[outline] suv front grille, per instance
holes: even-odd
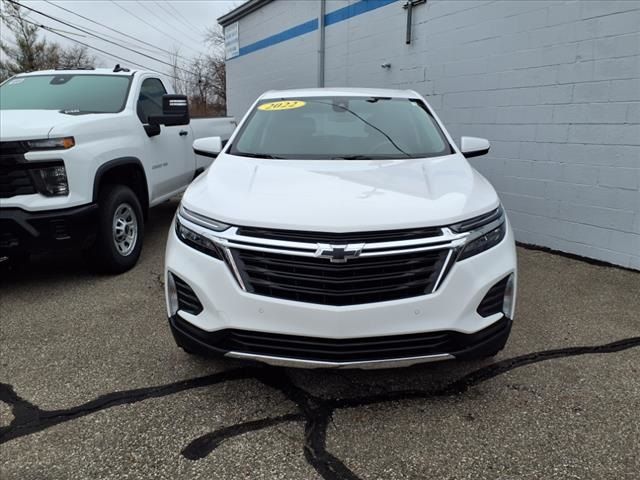
[[[288,300],[328,305],[343,306],[403,299],[427,294],[433,292],[450,250],[445,249],[356,258],[344,263],[331,263],[327,258],[322,258],[238,249],[232,249],[233,258],[248,292]]]
[[[28,150],[24,142],[0,142],[0,198],[9,198],[17,195],[34,194],[36,190],[32,179],[25,164],[24,153]]]

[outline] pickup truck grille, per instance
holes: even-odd
[[[232,249],[233,258],[245,286],[251,293],[289,300],[327,305],[342,306],[388,301],[424,295],[433,291],[448,256],[448,249],[355,258],[345,263],[330,263],[329,259],[241,249]]]
[[[25,162],[24,153],[28,150],[24,142],[0,142],[0,198],[8,198],[17,195],[31,194],[37,193],[31,177],[24,163]]]

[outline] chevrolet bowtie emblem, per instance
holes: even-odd
[[[337,245],[325,244],[318,244],[318,248],[315,253],[315,256],[321,258],[328,258],[331,263],[346,263],[349,259],[353,259],[359,257],[365,245],[364,242],[360,244]]]

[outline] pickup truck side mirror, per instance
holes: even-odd
[[[461,139],[460,148],[461,152],[466,158],[470,158],[478,156],[484,155],[489,152],[490,146],[490,142],[486,139],[474,137],[470,137],[462,136]]]
[[[208,137],[197,139],[193,142],[193,149],[195,154],[204,156],[212,158],[216,158],[222,149],[222,142],[221,137],[217,136],[213,137]]]
[[[190,116],[187,96],[183,95],[170,94],[166,94],[162,96],[163,107],[163,111],[162,115],[155,115],[147,117],[149,125],[163,125],[167,126],[186,125],[190,123]]]

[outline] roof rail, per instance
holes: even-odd
[[[62,67],[56,67],[55,69],[56,71],[61,70],[95,70],[95,68],[93,67],[76,67],[72,68]]]

